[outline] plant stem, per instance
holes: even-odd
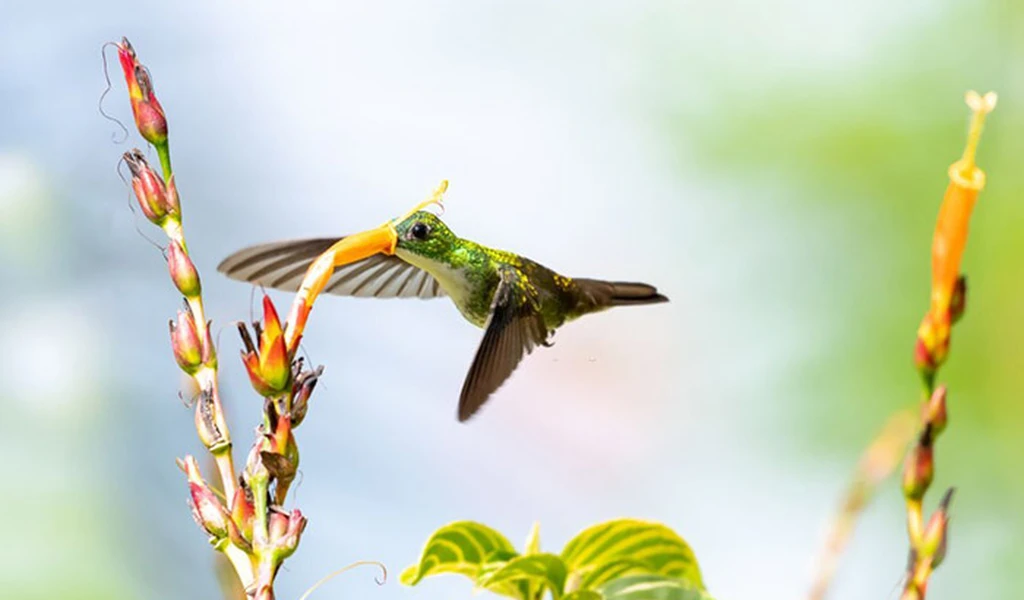
[[[843,498],[838,512],[832,522],[824,547],[819,555],[817,571],[808,596],[808,600],[823,600],[838,566],[839,560],[852,534],[858,519],[879,484],[891,474],[899,464],[899,460],[916,431],[917,419],[911,410],[902,410],[891,417],[865,451]]]
[[[158,154],[165,183],[168,182],[173,173],[172,172],[169,149],[169,144],[167,142],[155,146]]]
[[[231,563],[241,583],[243,588],[248,589],[252,586],[255,580],[255,574],[251,558],[244,551],[228,541],[224,539],[222,551]]]
[[[208,357],[207,363],[193,376],[201,390],[209,390],[213,400],[213,418],[220,437],[215,446],[209,448],[215,459],[226,498],[233,498],[236,486],[231,439],[219,393],[215,347],[210,346],[204,354]],[[205,346],[213,337],[209,335],[202,295],[200,294],[185,298],[193,314],[199,338]],[[180,216],[176,219],[167,219],[162,227],[168,237],[179,244],[183,251],[188,255],[188,249]],[[171,176],[168,145],[157,146],[166,180]]]

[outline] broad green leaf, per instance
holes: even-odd
[[[699,589],[704,589],[698,564],[693,552],[685,541],[671,529],[660,523],[631,519],[618,519],[593,526],[581,532],[567,544],[561,555],[570,573],[579,573],[582,577],[581,589],[593,589],[612,579],[629,574],[646,574],[667,576],[685,580]]]
[[[605,600],[714,600],[711,596],[701,589],[684,580],[678,578],[655,575],[637,575],[612,580],[599,589],[601,597]]]
[[[502,534],[482,524],[469,521],[461,521],[449,524],[437,530],[427,541],[418,564],[408,567],[399,578],[404,585],[415,585],[426,576],[444,573],[462,574],[476,581],[485,565],[497,568],[499,563],[517,555],[513,546]]]
[[[482,582],[486,581],[490,576],[505,566],[507,562],[520,555],[513,551],[500,550],[492,553],[485,561],[477,575],[475,586],[482,589]],[[487,589],[497,594],[520,599],[528,600],[534,597],[531,593],[530,585],[528,581],[519,580],[509,582],[492,584]]]
[[[604,583],[628,574],[649,573],[652,571],[645,562],[624,558],[594,565],[587,569],[577,571],[580,575],[581,581],[580,586],[584,589],[592,589]]]
[[[562,600],[604,600],[603,596],[599,593],[592,590],[577,590],[562,597]]]
[[[564,588],[567,571],[562,559],[555,555],[547,553],[540,553],[512,558],[500,568],[492,572],[488,575],[480,578],[479,585],[486,589],[497,591],[517,582],[525,582],[531,590],[537,590],[550,589],[555,600],[560,597]]]

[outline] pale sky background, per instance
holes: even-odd
[[[756,115],[761,97],[776,102],[791,92],[796,107],[814,100],[812,82],[854,78],[884,103],[888,57],[910,62],[919,50],[902,42],[962,8],[955,4],[785,0],[766,3],[463,2],[25,3],[4,7],[0,25],[0,322],[5,416],[0,422],[0,448],[16,460],[3,490],[14,512],[0,557],[0,576],[31,599],[76,589],[86,597],[165,598],[218,597],[209,548],[186,512],[184,480],[172,459],[200,451],[189,412],[175,396],[179,377],[167,344],[166,322],[178,304],[159,253],[135,229],[159,241],[158,232],[129,210],[129,192],[116,173],[118,156],[142,140],[110,141],[117,128],[96,111],[103,80],[99,46],[126,34],[149,69],[170,123],[171,146],[191,250],[202,273],[207,307],[220,336],[222,383],[240,463],[260,410],[238,361],[233,320],[249,318],[252,289],[217,275],[216,263],[242,245],[281,238],[353,232],[402,213],[448,178],[446,222],[461,236],[522,253],[566,274],[653,282],[673,300],[669,305],[617,310],[583,319],[559,332],[554,348],[538,350],[468,426],[455,422],[456,396],[481,335],[448,302],[321,300],[312,316],[303,349],[327,371],[299,434],[302,480],[290,502],[311,518],[299,551],[278,578],[278,598],[294,598],[325,573],[358,559],[383,560],[394,578],[378,589],[369,570],[349,573],[313,598],[432,599],[470,597],[469,581],[452,577],[429,579],[410,590],[396,580],[434,529],[454,519],[480,519],[521,545],[533,521],[540,521],[544,548],[557,551],[577,531],[597,521],[628,515],[664,521],[690,542],[716,598],[798,599],[805,592],[826,525],[861,449],[888,414],[884,407],[847,426],[826,407],[850,401],[853,392],[832,396],[821,355],[850,339],[852,280],[871,277],[891,259],[870,241],[877,224],[828,196],[794,211],[800,189],[781,176],[708,167],[707,130],[692,138],[677,122],[729,123],[728,105]],[[906,554],[902,502],[892,481],[868,511],[836,582],[833,599],[894,598]],[[1001,514],[979,509],[956,519],[955,541],[928,598],[990,597],[1016,575],[993,576],[992,553],[1020,556],[1019,530],[1004,529]],[[892,411],[917,393],[908,350],[926,294],[926,247],[913,265],[916,307],[900,322],[904,346],[879,346],[900,377]],[[956,145],[936,150],[934,197],[921,199],[921,219],[896,225],[926,240]],[[130,125],[130,113],[114,54],[108,52],[114,88],[103,106]],[[965,112],[954,95],[942,114],[958,128]],[[871,371],[862,373],[855,390],[870,388]],[[843,433],[823,443],[818,427]],[[987,83],[954,79],[953,90]]]

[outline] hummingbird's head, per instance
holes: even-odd
[[[400,253],[410,253],[427,259],[438,260],[448,254],[455,245],[457,238],[438,216],[430,212],[420,210],[414,212],[393,226],[397,235],[396,251]]]

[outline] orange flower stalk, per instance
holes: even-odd
[[[938,216],[932,245],[932,285],[929,309],[918,330],[914,354],[915,362],[924,382],[926,395],[921,413],[922,429],[904,464],[903,489],[907,512],[907,523],[910,551],[902,600],[924,600],[929,578],[945,556],[952,489],[947,491],[938,509],[926,523],[923,508],[923,499],[932,482],[935,465],[934,443],[948,424],[946,387],[935,388],[935,374],[948,355],[951,327],[963,314],[966,298],[966,280],[959,269],[967,239],[969,221],[979,193],[985,184],[985,174],[975,163],[977,148],[986,116],[996,106],[997,96],[992,91],[982,96],[972,90],[966,94],[966,101],[973,114],[967,142],[961,159],[951,165],[948,172],[950,180]]]
[[[973,113],[968,138],[962,157],[947,170],[950,180],[939,212],[932,245],[932,282],[929,308],[917,332],[914,360],[925,383],[925,396],[921,408],[917,439],[904,460],[902,489],[906,505],[910,554],[902,600],[923,600],[929,576],[945,556],[952,489],[947,492],[938,509],[926,523],[922,507],[923,499],[933,480],[935,465],[935,442],[948,424],[946,387],[935,388],[935,373],[948,354],[951,327],[963,315],[967,282],[960,270],[971,215],[979,193],[985,183],[985,174],[974,162],[985,117],[996,105],[996,94],[991,92],[982,96],[972,91],[966,94],[966,101]],[[902,409],[893,417],[865,455],[857,474],[846,495],[841,510],[835,519],[809,596],[810,600],[823,600],[835,570],[838,556],[845,545],[856,519],[873,487],[894,470],[900,453],[904,452],[915,432],[912,413]]]
[[[969,221],[979,193],[985,185],[986,175],[974,162],[985,118],[995,108],[997,97],[992,91],[982,97],[972,90],[966,94],[966,102],[973,112],[968,140],[961,159],[951,165],[948,172],[950,180],[938,216],[932,245],[932,286],[930,307],[919,328],[915,352],[915,361],[930,391],[935,371],[944,361],[948,352],[951,325],[962,315],[966,289],[965,279],[960,275],[960,265],[967,239]]]

